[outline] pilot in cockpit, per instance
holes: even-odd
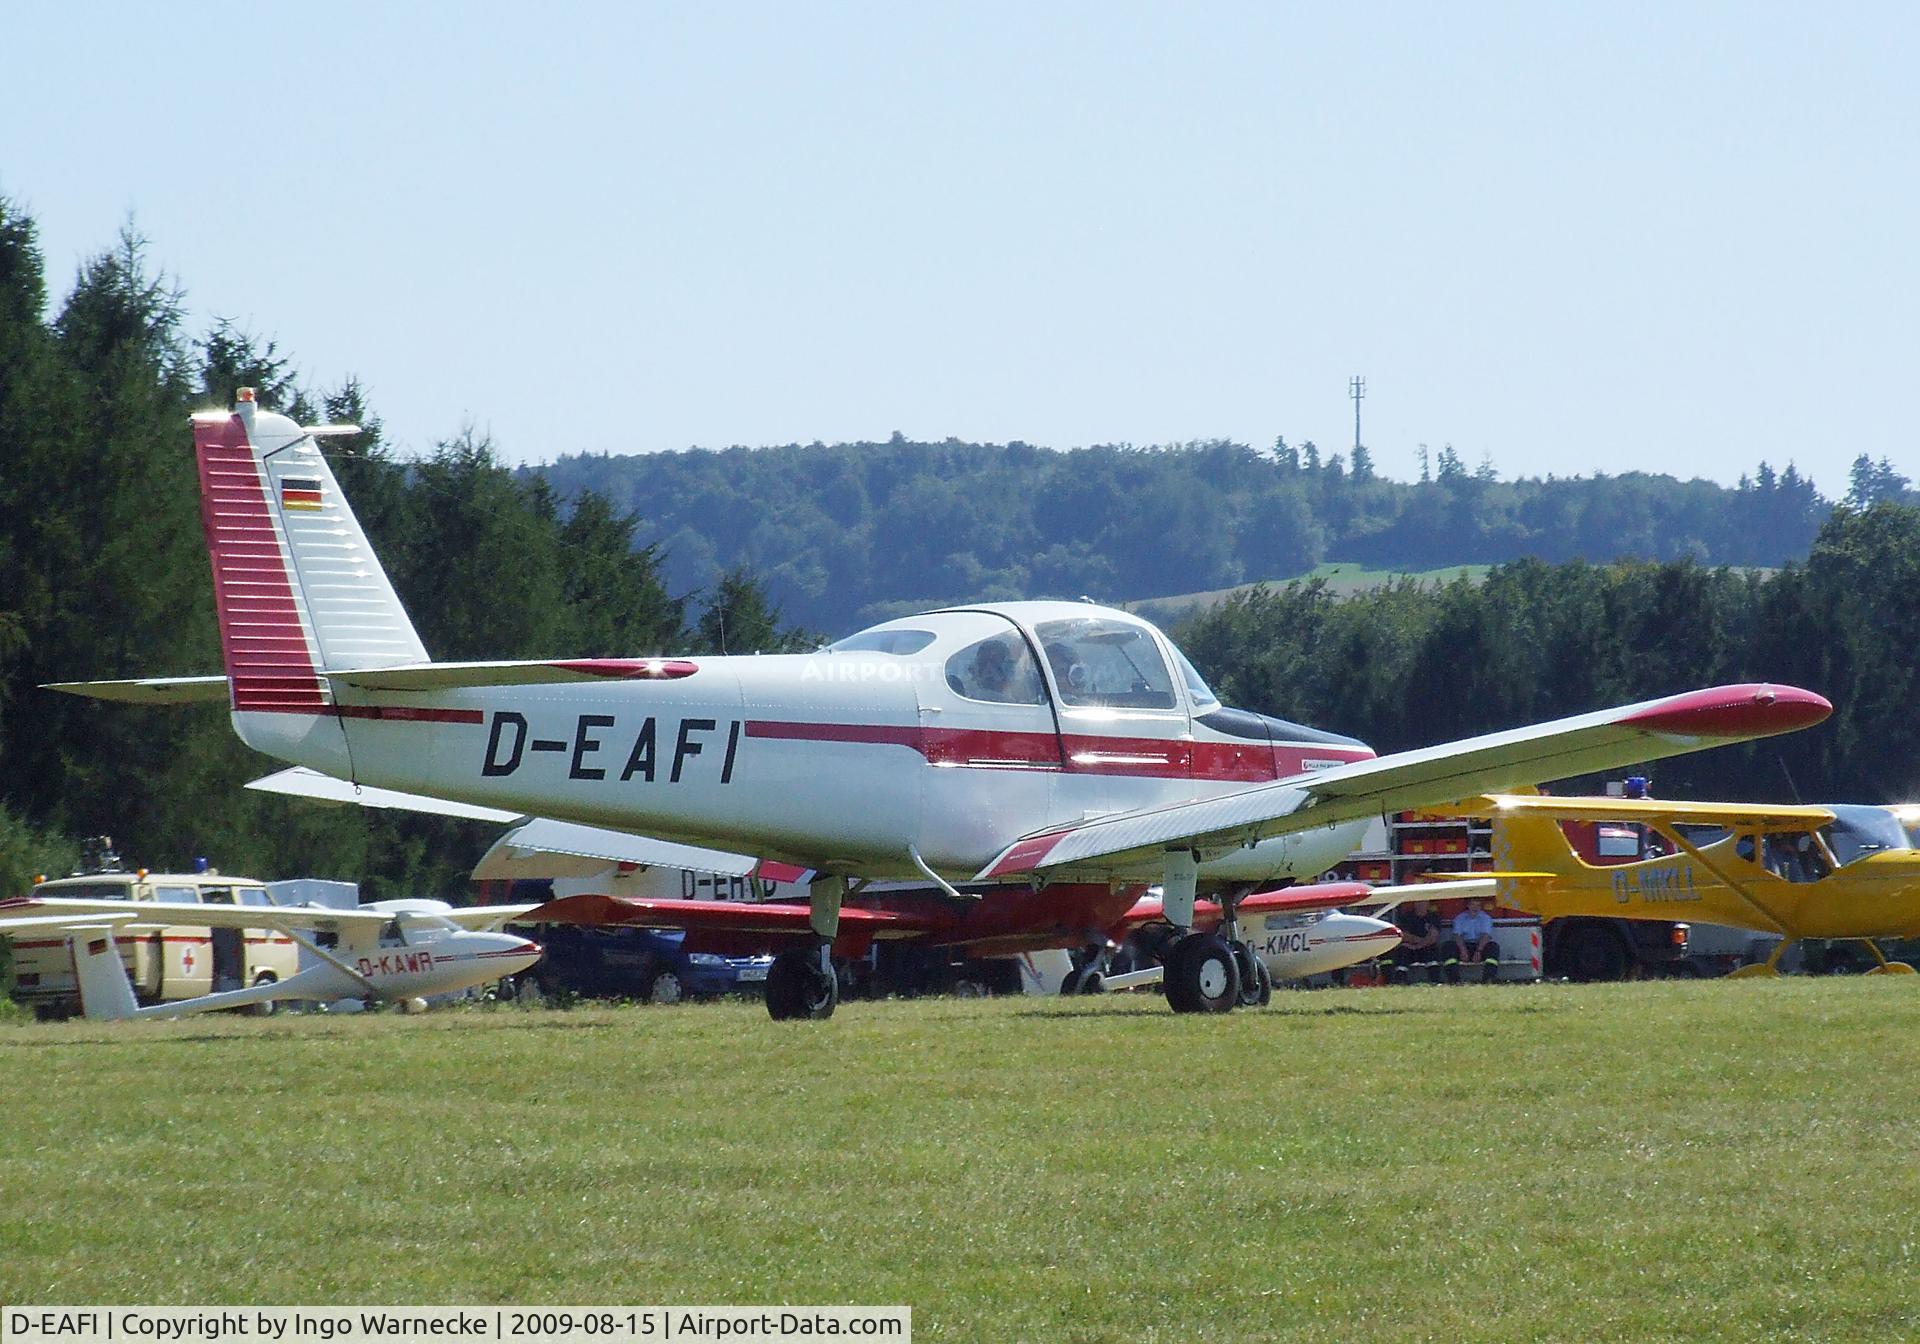
[[[1040,699],[1038,682],[1032,662],[1023,645],[1014,643],[1017,637],[1009,635],[986,640],[977,647],[967,672],[963,693],[973,698],[1012,703],[1037,703]]]

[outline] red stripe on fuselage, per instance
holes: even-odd
[[[1060,741],[1053,734],[982,729],[929,728],[915,725],[872,725],[751,720],[745,725],[748,738],[904,746],[921,754],[930,764],[984,768],[1056,769],[1074,773],[1172,778],[1190,777],[1223,782],[1260,782],[1302,773],[1307,760],[1363,760],[1374,754],[1363,748],[1315,744],[1214,742],[1164,738],[1066,735],[1066,762],[1060,758]]]

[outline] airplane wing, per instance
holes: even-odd
[[[57,683],[47,684],[42,688],[85,697],[127,703],[150,705],[173,705],[203,703],[230,703],[229,679],[223,675],[175,677]]]
[[[520,922],[678,929],[745,939],[767,948],[787,946],[812,934],[809,909],[805,904],[758,903],[706,900],[634,899],[596,894],[563,897],[534,909]],[[849,906],[841,908],[835,951],[842,955],[860,955],[875,940],[919,939],[936,930],[935,921],[916,915]]]
[[[422,795],[358,785],[302,767],[293,767],[250,782],[247,788],[324,802],[350,804],[501,823],[520,823],[501,835],[470,874],[476,880],[544,879],[594,876],[612,865],[683,868],[725,876],[755,876],[771,881],[805,883],[813,871],[771,860],[649,838],[618,831],[558,821]]]
[[[133,928],[155,928],[179,925],[213,928],[269,928],[334,931],[352,927],[380,928],[395,918],[393,914],[376,911],[310,906],[301,907],[144,901],[23,897],[0,902],[0,921],[32,917],[98,922],[104,919]]]
[[[1461,874],[1433,875],[1433,881],[1372,887],[1363,898],[1348,903],[1348,909],[1363,910],[1382,918],[1407,900],[1470,899],[1493,900],[1497,894],[1498,878],[1546,877],[1550,875],[1511,873],[1492,874],[1465,873]]]
[[[520,820],[524,814],[397,791],[363,786],[303,767],[294,767],[249,782],[245,787],[254,790],[304,798],[325,803],[350,804],[376,808],[405,810],[465,819],[505,823]]]
[[[71,929],[81,927],[113,927],[133,922],[137,917],[130,912],[123,910],[111,915],[80,916],[72,914],[13,916],[0,917],[0,934],[10,934],[22,931],[41,929],[48,930]],[[5,901],[0,907],[13,904]]]
[[[447,910],[379,910],[314,906],[284,906],[26,897],[0,902],[0,933],[18,927],[113,923],[137,930],[182,925],[211,928],[268,928],[305,931],[337,931],[349,928],[378,929],[393,921],[449,921],[463,928],[490,929],[518,918],[537,908],[537,903],[457,907]]]
[[[811,880],[812,870],[760,858],[660,840],[591,826],[535,817],[501,835],[472,872],[474,880],[590,877],[615,864],[688,869],[724,876],[751,876],[773,881],[800,883]]]
[[[539,902],[458,907],[445,912],[439,912],[440,917],[464,929],[488,931],[516,921],[538,908]]]
[[[973,879],[986,882],[1028,875],[1089,880],[1158,875],[1169,848],[1224,853],[1269,837],[1393,811],[1432,808],[1468,796],[1599,771],[1808,727],[1832,712],[1828,700],[1793,687],[1747,684],[1707,689],[1338,766],[1199,800],[1119,814],[1031,835],[1009,846]]]
[[[1710,825],[1733,827],[1753,825],[1792,830],[1811,830],[1832,822],[1836,815],[1829,809],[1816,806],[1705,802],[1605,797],[1562,797],[1526,794],[1495,794],[1465,800],[1451,814],[1457,816],[1528,816],[1554,819]]]
[[[1334,882],[1292,887],[1249,895],[1236,902],[1239,916],[1322,912],[1362,903],[1374,889],[1361,882]],[[1164,919],[1162,900],[1157,894],[1140,898],[1122,917],[1121,925],[1128,930]],[[1196,905],[1195,924],[1209,926],[1220,918],[1221,908],[1215,901],[1201,900]]]

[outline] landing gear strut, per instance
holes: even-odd
[[[1072,956],[1072,967],[1060,986],[1060,994],[1064,997],[1102,993],[1104,989],[1104,978],[1109,965],[1107,944],[1103,943],[1092,943]]]
[[[1162,911],[1177,936],[1164,953],[1163,993],[1174,1012],[1221,1013],[1230,1011],[1241,998],[1241,969],[1245,948],[1236,949],[1238,930],[1230,898],[1226,901],[1219,933],[1193,933],[1199,858],[1192,850],[1179,849],[1166,852],[1162,886]]]

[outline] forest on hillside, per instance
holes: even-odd
[[[1060,453],[1023,444],[915,443],[896,436],[888,442],[675,452],[628,456],[574,455],[533,470],[562,495],[598,490],[641,519],[638,536],[662,549],[662,574],[676,590],[698,590],[726,569],[750,569],[795,620],[836,635],[899,612],[967,600],[1051,596],[1133,601],[1302,575],[1326,559],[1406,572],[1531,557],[1547,561],[1692,560],[1703,564],[1772,567],[1805,555],[1832,504],[1791,464],[1777,471],[1765,461],[1734,487],[1642,473],[1502,481],[1485,462],[1471,471],[1451,447],[1442,448],[1420,482],[1402,483],[1376,476],[1364,448],[1353,460],[1280,439],[1269,449],[1218,441],[1155,448],[1095,447]],[[1906,497],[1906,481],[1889,463],[1859,459],[1845,496],[1857,508]]]
[[[602,494],[564,476],[509,470],[485,441],[457,432],[422,456],[397,457],[360,385],[304,388],[274,339],[192,319],[185,294],[129,232],[90,260],[52,305],[33,219],[0,198],[0,893],[17,893],[32,872],[64,870],[83,836],[110,832],[129,860],[158,868],[205,855],[226,871],[358,879],[366,896],[465,895],[465,874],[492,836],[489,828],[389,812],[324,807],[244,790],[243,782],[278,768],[235,740],[222,711],[106,705],[43,691],[46,681],[217,672],[220,660],[187,416],[253,385],[263,404],[302,419],[363,425],[334,452],[334,468],[433,656],[444,659],[776,651],[808,646],[800,626],[839,632],[848,612],[926,599],[1054,592],[1137,595],[1151,554],[1213,557],[1178,571],[1183,590],[1265,569],[1226,558],[1240,535],[1259,545],[1288,499],[1315,519],[1388,517],[1427,507],[1522,526],[1530,500],[1559,499],[1576,521],[1603,510],[1579,489],[1610,485],[1656,513],[1621,506],[1593,535],[1640,535],[1661,558],[1624,564],[1503,559],[1479,585],[1397,584],[1342,602],[1316,583],[1261,587],[1193,618],[1174,633],[1226,698],[1398,748],[1725,680],[1782,679],[1826,693],[1839,708],[1827,725],[1792,738],[1665,763],[1662,792],[1878,800],[1920,795],[1913,649],[1920,646],[1920,509],[1891,465],[1860,460],[1847,499],[1830,505],[1798,474],[1760,475],[1736,490],[1694,483],[1675,493],[1649,477],[1510,484],[1445,463],[1427,485],[1356,479],[1350,465],[1224,445],[1057,454],[1029,448],[894,444],[609,459],[704,480],[671,511],[644,515],[614,477]],[[777,481],[803,464],[816,476],[785,488],[792,511],[839,510],[822,540],[794,522],[780,549],[720,551],[716,542],[780,537]],[[702,518],[717,568],[693,587],[672,576],[687,517]],[[1014,585],[1010,523],[1057,529]],[[839,605],[778,605],[802,571]],[[1694,558],[1706,546],[1713,560],[1780,563],[1776,573],[1741,573]],[[967,539],[994,540],[993,563],[952,560]],[[985,470],[1018,506],[957,483]],[[879,513],[912,500],[916,510],[877,529]],[[1708,541],[1659,551],[1659,537],[1714,538]],[[1207,510],[1231,499],[1232,529]]]
[[[159,868],[205,856],[227,872],[355,877],[368,897],[461,892],[486,828],[397,813],[328,808],[243,790],[243,783],[276,768],[238,743],[223,711],[101,704],[39,689],[50,681],[218,672],[221,662],[187,415],[231,402],[237,386],[255,386],[262,404],[304,422],[359,423],[363,433],[334,443],[333,467],[432,654],[439,659],[535,657],[566,651],[649,653],[786,647],[792,641],[747,575],[721,575],[695,605],[662,584],[658,552],[636,542],[635,520],[590,491],[562,503],[542,481],[520,479],[469,433],[452,436],[423,457],[400,462],[383,440],[379,416],[355,381],[328,390],[297,387],[277,345],[218,322],[194,335],[182,290],[152,263],[132,233],[88,261],[49,320],[44,267],[31,217],[0,199],[0,769],[0,891],[15,893],[28,873],[64,869],[84,835],[113,834],[128,860]]]

